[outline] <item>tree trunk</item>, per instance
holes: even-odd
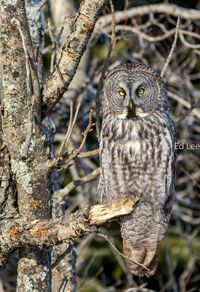
[[[57,65],[44,84],[42,78],[42,27],[39,9],[39,0],[0,0],[1,18],[1,55],[1,77],[2,81],[1,92],[0,133],[0,219],[6,219],[1,221],[0,232],[0,267],[5,262],[12,251],[19,247],[19,259],[17,271],[17,291],[51,291],[51,251],[52,243],[48,244],[48,237],[44,248],[40,240],[36,242],[23,238],[23,231],[41,220],[40,229],[44,219],[47,223],[51,219],[53,182],[55,182],[55,176],[50,165],[52,165],[51,136],[47,126],[42,122],[42,85],[45,89],[43,93],[45,115],[55,105],[67,88],[73,77],[90,37],[99,14],[107,1],[103,0],[91,2],[83,1],[79,15],[74,21],[73,30],[70,39],[65,42],[66,49],[61,53],[60,70]],[[75,263],[73,254],[65,264],[66,283],[65,291],[75,291]],[[81,235],[74,230],[68,229],[63,241],[57,240],[54,245],[59,245],[66,241],[66,237],[73,238],[68,245],[72,246],[75,239]],[[52,101],[48,91],[48,83],[57,92]],[[73,74],[68,75],[61,71],[67,65]],[[22,222],[21,229],[16,227],[17,221]],[[73,249],[68,249],[68,253],[74,253]],[[70,45],[75,41],[78,47]],[[55,217],[63,215],[59,211]],[[57,224],[56,218],[53,224]],[[60,77],[63,83],[60,84]],[[64,277],[64,272],[60,279]],[[53,205],[56,206],[56,200]],[[85,216],[82,221],[85,222]],[[8,229],[5,229],[7,223]],[[75,238],[70,233],[74,234]]]
[[[10,185],[16,185],[17,206],[20,216],[27,220],[42,219],[46,219],[51,217],[51,174],[48,167],[50,159],[50,149],[48,145],[47,134],[45,134],[43,127],[39,125],[39,120],[37,116],[37,106],[40,102],[34,89],[37,85],[37,77],[34,73],[34,69],[35,63],[32,58],[33,65],[29,60],[34,54],[33,48],[31,43],[25,9],[25,2],[20,0],[6,1],[1,0],[1,25],[2,47],[3,82],[2,117],[3,139],[3,146],[9,153],[12,178],[9,182]],[[36,291],[50,291],[50,283],[51,279],[50,270],[50,250],[45,248],[41,249],[34,247],[22,247],[19,252],[20,259],[18,265],[17,291]]]

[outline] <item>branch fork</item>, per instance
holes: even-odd
[[[0,237],[0,265],[4,263],[8,255],[15,249],[23,245],[37,246],[41,248],[44,246],[51,246],[58,245],[64,242],[69,246],[81,236],[95,231],[97,226],[99,226],[111,220],[115,220],[116,218],[130,214],[133,210],[135,205],[139,199],[138,197],[133,198],[130,196],[124,196],[110,203],[91,206],[78,211],[70,215],[66,215],[58,219],[44,220],[36,220],[30,223],[20,218],[16,218],[15,221],[11,220],[2,220],[0,223],[0,232],[4,235]]]

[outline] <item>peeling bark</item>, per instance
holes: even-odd
[[[21,218],[16,218],[14,221],[9,219],[0,221],[0,238],[1,254],[8,254],[21,245],[28,245],[37,246],[41,248],[45,245],[50,247],[65,242],[68,247],[82,235],[95,231],[97,226],[101,225],[110,220],[114,220],[118,217],[130,214],[133,210],[135,204],[139,201],[139,197],[136,196],[133,198],[127,196],[106,204],[87,207],[70,215],[66,215],[58,219],[42,220],[36,220],[29,222]]]

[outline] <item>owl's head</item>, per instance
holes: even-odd
[[[107,75],[104,85],[103,92],[104,97],[106,102],[109,106],[110,112],[115,116],[119,118],[131,118],[135,119],[147,116],[157,110],[162,110],[167,108],[167,102],[165,85],[160,76],[158,72],[155,71],[148,66],[143,64],[124,64],[116,67]]]

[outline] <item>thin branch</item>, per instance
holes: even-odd
[[[132,8],[125,11],[119,11],[115,13],[115,19],[116,23],[138,16],[148,15],[151,13],[156,13],[165,14],[177,17],[181,15],[182,20],[183,19],[190,20],[200,20],[200,11],[196,9],[189,9],[178,6],[173,4],[163,3],[162,4],[142,5],[144,6],[136,7]],[[112,21],[112,16],[111,14],[109,15],[103,16],[99,18],[95,27],[95,33],[100,30],[104,27],[109,26]]]
[[[191,106],[191,108],[181,115],[182,116],[178,119],[179,120],[175,122],[175,125],[176,127],[182,123],[186,118],[188,116],[195,110],[198,110],[196,109],[200,108],[200,104],[196,106]],[[200,115],[200,112],[199,113]]]
[[[30,59],[30,58],[26,44],[25,37],[23,31],[22,31],[20,22],[15,18],[12,18],[11,21],[12,24],[17,27],[18,30],[22,41],[22,44],[25,56],[26,62],[26,71],[27,77],[26,79],[27,89],[29,96],[29,103],[31,98],[31,97],[33,93],[33,86],[31,76]]]
[[[79,154],[83,147],[86,141],[87,137],[89,133],[90,132],[92,131],[92,127],[96,124],[92,123],[92,118],[93,112],[91,109],[89,115],[89,120],[88,125],[82,134],[83,136],[82,142],[81,143],[78,149],[78,152],[76,156]]]
[[[106,234],[103,234],[98,232],[97,234],[105,239],[118,254],[125,259],[139,266],[148,271],[150,271],[147,267],[142,264],[138,263],[140,262],[134,261],[132,259],[128,258],[117,249],[116,247]]]
[[[83,138],[78,149],[73,149],[71,153],[72,154],[64,153],[63,153],[62,157],[60,152],[59,157],[52,161],[52,162],[50,165],[50,167],[57,167],[58,172],[59,171],[69,168],[71,165],[73,161],[80,153],[86,141],[88,134],[92,131],[92,127],[96,124],[92,123],[92,109],[89,114],[89,120],[88,125],[82,134],[83,136]],[[74,114],[75,115],[69,135],[69,139],[71,135],[75,122],[77,118],[78,112]],[[65,161],[64,157],[67,156],[67,158]],[[67,141],[68,144],[68,140]]]
[[[176,29],[173,29],[161,35],[157,36],[152,36],[148,35],[134,27],[132,27],[128,25],[116,25],[116,31],[128,31],[133,33],[146,40],[150,42],[156,42],[161,41],[167,38],[168,38],[175,33]],[[105,30],[108,31],[108,29]]]
[[[65,146],[69,144],[68,143],[72,133],[74,127],[77,119],[81,104],[80,101],[78,104],[73,118],[73,102],[70,102],[70,115],[68,128],[66,133],[59,150],[57,156],[51,163],[49,166],[51,168],[55,167],[59,164],[57,163],[62,160],[62,155],[64,155],[63,151],[64,151]]]
[[[183,45],[189,48],[194,49],[200,49],[200,44],[195,44],[189,43],[189,42],[185,40],[184,35],[185,34],[181,31],[179,31],[179,36],[181,41]]]
[[[177,20],[176,29],[173,43],[169,54],[163,68],[161,72],[161,77],[163,78],[166,72],[168,67],[173,55],[174,51],[175,50],[177,41],[178,35],[180,24],[180,15]]]
[[[54,69],[54,66],[56,62],[56,55],[57,43],[54,38],[52,32],[51,21],[48,17],[47,23],[49,35],[50,38],[52,43],[52,52],[51,57],[50,72],[52,73]]]
[[[81,152],[80,155],[79,153],[77,157],[80,158],[87,158],[97,156],[99,155],[99,149],[95,149],[90,151],[85,152]]]
[[[191,107],[193,106],[190,103],[183,98],[174,93],[170,91],[168,91],[168,96],[174,100],[179,103],[183,106],[189,110],[192,108],[192,111],[191,111],[193,116],[194,116],[198,119],[200,119],[200,110],[196,109],[198,108],[194,108]]]
[[[69,140],[71,136],[73,129],[77,119],[81,104],[80,102],[78,103],[75,113],[74,118],[73,115],[73,102],[70,102],[70,116],[68,128],[67,132],[64,138],[59,151],[58,153],[58,157],[62,157],[60,156],[64,153],[63,152],[65,145],[68,145]]]
[[[43,8],[48,2],[48,0],[42,0],[39,6],[39,10],[43,9]]]
[[[195,38],[200,39],[200,35],[199,34],[194,32],[181,29],[179,29],[179,32],[185,35]]]
[[[101,75],[100,79],[99,84],[95,98],[96,106],[95,105],[96,111],[96,125],[97,137],[99,140],[100,134],[100,119],[99,115],[100,109],[100,95],[102,91],[103,84],[105,77],[105,75],[109,65],[109,60],[113,50],[115,43],[115,14],[114,7],[112,1],[113,0],[109,0],[110,5],[112,14],[112,22],[111,29],[112,33],[111,34],[111,38],[109,47],[106,59],[105,59]]]
[[[65,196],[67,196],[73,189],[86,183],[92,181],[98,177],[100,173],[100,168],[97,168],[89,174],[81,178],[74,180],[71,182],[66,186],[62,189],[56,192],[55,195],[55,196],[60,197],[61,200],[63,200]]]
[[[181,275],[180,275],[179,279],[179,283],[181,291],[185,291],[186,292],[187,290],[187,284],[189,281],[191,277],[193,271],[195,267],[195,264],[197,260],[197,255],[192,255],[190,259],[189,259],[185,269]]]

